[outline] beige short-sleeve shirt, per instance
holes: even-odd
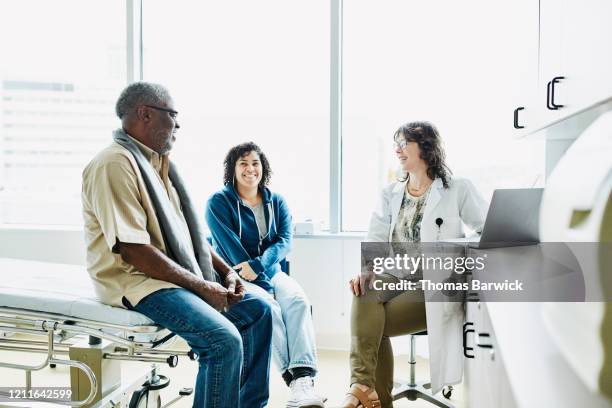
[[[96,293],[102,302],[113,306],[124,307],[122,300],[123,295],[134,306],[144,297],[160,289],[179,287],[171,283],[151,278],[124,261],[118,253],[116,246],[117,242],[144,244],[151,244],[165,253],[166,249],[162,237],[160,225],[141,173],[131,152],[114,142],[97,154],[83,171],[82,199],[85,235],[87,247],[87,269],[93,281]],[[187,225],[182,213],[178,195],[168,177],[169,156],[161,156],[133,138],[156,171],[160,181],[165,187],[173,207],[182,223],[182,228],[187,237],[187,241],[191,242]]]

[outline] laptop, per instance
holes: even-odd
[[[539,244],[539,212],[543,192],[543,188],[530,188],[526,189],[498,189],[494,192],[479,242],[469,242],[468,247],[483,249]]]

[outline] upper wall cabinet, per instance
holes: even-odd
[[[539,21],[538,4],[530,0],[518,0],[512,3],[511,16],[514,28],[509,44],[508,52],[510,52],[513,69],[513,74],[510,79],[513,102],[513,127],[519,133],[527,133],[537,124],[538,109],[537,105],[538,73],[538,33]]]
[[[563,0],[562,35],[561,74],[565,76],[564,83],[559,87],[567,96],[566,106],[568,114],[574,113],[611,97],[612,93],[612,25],[609,20],[612,15],[612,3],[608,0]]]
[[[518,136],[534,132],[562,120],[579,111],[612,97],[612,25],[607,20],[612,14],[612,3],[608,0],[539,0],[539,31],[532,35],[539,40],[537,58],[535,69],[537,80],[523,74],[520,87],[524,103],[517,102],[516,108],[525,107],[519,113],[519,122],[524,128],[517,129]],[[517,70],[523,70],[532,57],[522,56],[517,65]],[[527,22],[516,31],[527,29],[532,33],[531,23]],[[532,12],[537,4],[528,1],[532,5],[522,7]],[[531,44],[534,40],[525,39],[526,44]],[[521,118],[524,110],[525,115],[523,124]]]
[[[565,79],[567,75],[562,72],[563,34],[563,17],[562,0],[540,0],[540,28],[539,67],[537,97],[536,105],[538,111],[536,125],[531,131],[560,119],[566,112],[567,95],[565,85]]]

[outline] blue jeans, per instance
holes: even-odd
[[[273,333],[272,342],[273,358],[278,370],[282,373],[297,367],[309,367],[316,373],[317,369],[317,361],[315,336],[311,313],[310,303],[303,290],[297,281],[283,272],[279,272],[271,279],[274,289],[273,295],[253,283],[242,280],[248,291],[267,299],[270,304],[272,311]]]
[[[271,310],[266,301],[255,295],[247,293],[242,301],[234,305],[227,312],[219,313],[199,297],[185,289],[178,288],[159,290],[142,299],[134,308],[137,311],[186,340],[189,345],[199,356],[199,369],[196,382],[193,407],[210,408],[251,408],[266,407],[269,396],[269,379],[272,327]]]

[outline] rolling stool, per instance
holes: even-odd
[[[416,362],[416,336],[423,335],[427,335],[427,331],[410,334],[410,353],[409,357],[410,371],[410,381],[406,381],[394,382],[394,387],[392,393],[394,401],[405,397],[410,400],[414,401],[419,398],[427,401],[439,407],[448,408],[452,408],[455,406],[447,400],[451,395],[453,390],[452,386],[445,387],[442,391],[444,398],[431,394],[430,389],[432,385],[428,382],[415,380]]]

